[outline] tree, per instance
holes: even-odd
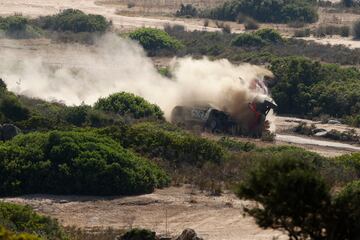
[[[239,186],[237,194],[240,198],[257,201],[260,205],[245,210],[255,218],[258,225],[264,228],[268,228],[281,229],[286,231],[290,239],[327,239],[323,233],[323,229],[327,229],[326,223],[331,200],[328,188],[311,163],[305,160],[296,159],[292,154],[280,155],[276,154],[269,159],[260,162],[256,168],[251,171],[249,177]]]

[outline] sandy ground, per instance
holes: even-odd
[[[34,208],[37,212],[57,218],[64,225],[68,225],[91,229],[92,228],[111,227],[120,229],[132,227],[145,227],[153,230],[161,234],[178,235],[184,228],[193,228],[201,236],[206,240],[255,240],[286,239],[283,233],[277,231],[260,229],[251,217],[244,217],[242,207],[251,203],[237,199],[233,194],[224,194],[220,197],[215,197],[207,196],[202,193],[192,190],[190,186],[183,187],[172,187],[161,190],[157,190],[151,194],[132,197],[116,197],[110,198],[65,196],[35,195],[3,199],[6,201],[29,205]]]

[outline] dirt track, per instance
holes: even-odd
[[[133,197],[126,197],[104,198],[96,197],[52,196],[36,195],[4,199],[8,201],[29,205],[39,212],[57,218],[63,225],[75,225],[78,227],[86,228],[103,227],[126,228],[139,226],[149,228],[161,234],[178,235],[184,228],[192,228],[196,230],[198,234],[206,240],[255,240],[286,239],[283,233],[276,231],[259,229],[251,217],[243,217],[243,213],[242,206],[250,203],[237,199],[233,194],[225,194],[220,197],[210,197],[198,192],[194,191],[188,186],[178,188],[172,187],[162,190],[158,190],[151,194]]]

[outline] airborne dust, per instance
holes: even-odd
[[[248,103],[252,102],[255,98],[260,99],[264,98],[269,94],[263,80],[265,76],[272,76],[271,72],[261,67],[249,64],[235,65],[226,60],[211,61],[206,58],[196,60],[189,57],[172,59],[170,66],[173,77],[169,79],[159,74],[151,59],[147,57],[145,52],[137,43],[109,34],[97,40],[96,45],[85,48],[75,44],[64,45],[63,50],[52,53],[47,51],[35,51],[31,54],[19,55],[11,47],[1,52],[2,59],[0,63],[0,75],[8,86],[9,90],[31,97],[41,98],[52,101],[60,101],[70,105],[77,105],[82,103],[93,104],[100,97],[105,97],[114,92],[125,91],[140,95],[150,102],[158,104],[163,110],[167,119],[175,105],[199,103],[209,103],[230,113],[237,118],[247,117],[248,111]]]

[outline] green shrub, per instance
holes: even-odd
[[[88,114],[91,109],[91,107],[90,106],[82,105],[80,106],[68,107],[64,109],[63,115],[66,122],[67,122],[76,126],[80,126],[84,125],[87,121]]]
[[[122,236],[121,236],[120,240],[156,240],[156,233],[146,229],[140,229],[136,228],[127,232]]]
[[[33,234],[47,240],[58,240],[67,239],[67,238],[57,222],[57,221],[47,217],[36,214],[30,207],[13,204],[10,203],[0,202],[0,226],[3,226],[13,232],[20,233],[28,233]],[[29,239],[40,239],[36,237],[28,235],[23,235],[29,237]],[[4,234],[0,229],[0,240],[1,238],[1,232]],[[23,239],[21,238],[15,238],[14,239]],[[9,238],[12,240],[13,238]]]
[[[243,46],[250,47],[260,47],[264,45],[265,45],[265,41],[259,36],[254,34],[244,33],[243,34],[239,34],[237,37],[236,36],[232,42],[232,45],[240,47],[245,47]]]
[[[149,28],[141,28],[136,30],[130,34],[130,38],[134,40],[139,42],[143,47],[146,50],[151,52],[153,51],[164,50],[175,51],[180,50],[183,46],[181,42],[174,38],[169,35],[169,34],[162,30]]]
[[[0,112],[8,119],[12,121],[18,121],[25,120],[29,118],[29,110],[22,105],[19,101],[15,95],[8,94],[3,97],[0,101]]]
[[[259,21],[264,22],[271,22],[282,23],[298,21],[307,22],[311,23],[317,21],[318,17],[315,4],[315,1],[300,0],[288,1],[284,1],[276,0],[272,1],[258,0],[233,0],[226,2],[220,6],[205,12],[204,15],[211,18],[223,20],[236,20],[239,15],[243,15],[251,17]]]
[[[283,40],[279,32],[273,29],[265,28],[266,29],[262,29],[255,32],[254,34],[258,36],[263,40],[270,43],[279,43],[283,41]]]
[[[94,108],[100,110],[114,113],[122,115],[130,115],[136,119],[141,118],[148,118],[163,119],[163,113],[157,105],[151,104],[144,99],[131,93],[122,92],[120,93],[116,93],[109,96],[105,98],[101,98],[95,103]]]
[[[99,15],[86,14],[79,10],[71,9],[67,9],[55,15],[42,17],[38,18],[35,22],[36,25],[43,29],[55,31],[68,31],[77,33],[82,32],[104,32],[110,27],[111,23],[106,20],[103,16]]]
[[[239,197],[250,200],[254,200],[262,205],[261,207],[256,205],[245,210],[255,218],[258,225],[264,228],[268,228],[281,229],[286,231],[290,239],[323,239],[323,229],[327,227],[325,223],[328,209],[330,205],[331,199],[328,188],[315,169],[315,166],[296,155],[274,155],[273,157],[260,162],[250,173],[248,177],[240,186],[237,193]]]
[[[337,224],[334,224],[333,229],[333,239],[358,239],[360,235],[360,221],[359,223],[360,215],[360,181],[358,180],[347,185],[335,196],[334,203],[334,213]]]
[[[30,21],[26,18],[22,16],[15,15],[13,16],[9,16],[4,18],[0,17],[0,30],[4,31],[7,36],[15,38],[31,38],[38,37],[42,35],[42,33],[40,29],[36,27],[31,25]]]
[[[37,193],[70,194],[113,195],[148,193],[153,191],[155,187],[165,186],[168,182],[168,177],[157,167],[143,158],[138,157],[108,137],[89,132],[62,132],[55,131],[47,133],[34,133],[18,136],[12,140],[0,145],[0,195],[8,195]]]
[[[130,148],[146,156],[153,158],[163,158],[176,165],[187,164],[198,166],[200,166],[208,161],[219,163],[225,158],[225,152],[219,145],[214,142],[185,132],[169,124],[163,123],[158,123],[142,122],[129,127],[123,126],[117,129],[115,128],[109,128],[98,132],[101,134],[109,135],[114,139],[121,142],[123,146]]]
[[[0,226],[0,239],[3,240],[41,240],[40,238],[34,235],[26,234],[27,233],[18,234],[14,234],[11,232]]]

